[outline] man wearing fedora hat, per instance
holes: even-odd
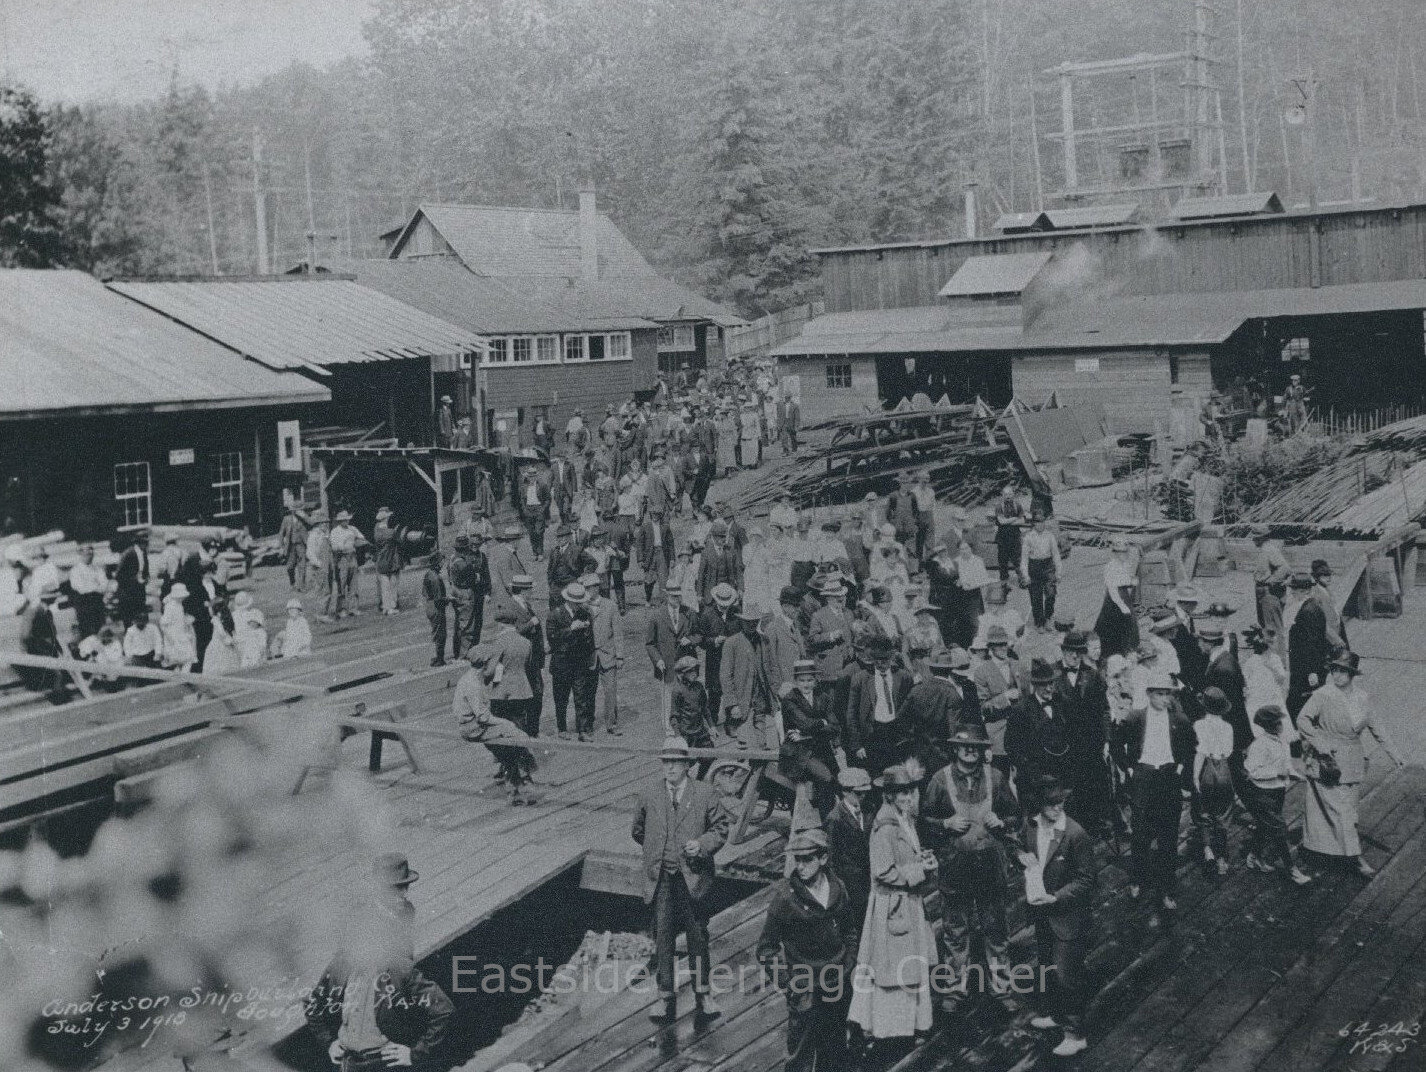
[[[334,959],[308,997],[303,1012],[310,1031],[325,1048],[338,1072],[374,1072],[394,1068],[408,1068],[423,1072],[434,1071],[453,1006],[439,985],[425,976],[414,964],[414,910],[405,892],[419,877],[403,854],[391,851],[376,858],[373,870],[373,895],[353,929],[360,935],[359,947]]]
[[[695,617],[694,624],[695,637],[704,654],[705,680],[709,695],[710,710],[716,722],[722,723],[722,693],[721,662],[727,639],[741,630],[737,612],[738,592],[732,585],[725,582],[717,585],[707,594],[705,604]]]
[[[555,544],[549,551],[546,568],[548,591],[553,594],[560,592],[566,585],[577,581],[582,572],[583,549],[575,535],[575,527],[569,520],[563,520],[555,530]]]
[[[870,769],[882,770],[905,760],[912,747],[912,728],[904,710],[906,699],[912,688],[911,674],[895,666],[898,652],[895,643],[886,637],[872,636],[867,643],[872,666],[856,668],[848,673],[846,701],[843,711],[844,748],[849,759],[864,761]]]
[[[357,549],[363,538],[352,522],[352,513],[344,509],[337,513],[328,537],[331,550],[333,575],[335,580],[335,618],[359,616],[357,585]]]
[[[664,607],[655,608],[651,602],[645,625],[645,647],[651,663],[655,679],[660,684],[662,720],[668,723],[675,684],[675,665],[681,656],[692,652],[696,645],[695,617],[683,604],[682,586],[676,581],[668,580],[663,585]]]
[[[828,868],[829,840],[823,828],[815,827],[792,834],[787,848],[792,861],[792,873],[775,884],[756,952],[760,964],[786,996],[788,1021],[785,1069],[791,1072],[844,1069],[846,1060],[846,1016],[851,994],[851,973],[855,966],[862,918],[841,880]]]
[[[1045,660],[1036,657],[1031,663],[1027,677],[1029,689],[1008,711],[1004,740],[1007,757],[1013,770],[1016,786],[1023,792],[1031,788],[1039,777],[1051,774],[1068,786],[1075,772],[1072,736],[1067,699],[1058,689],[1059,675],[1054,666]]]
[[[1074,817],[1090,832],[1101,832],[1119,816],[1111,810],[1111,779],[1105,756],[1107,727],[1109,723],[1107,685],[1103,677],[1092,664],[1089,654],[1090,638],[1087,633],[1076,630],[1066,634],[1062,643],[1057,690],[1064,702],[1064,709],[1069,729],[1073,770],[1069,782],[1075,794]]]
[[[652,907],[656,973],[662,1009],[651,1017],[664,1026],[676,1021],[675,946],[678,932],[685,932],[691,965],[698,1019],[706,1020],[719,1014],[711,1002],[707,896],[713,884],[715,855],[726,841],[731,821],[715,788],[688,777],[694,761],[684,738],[668,737],[657,755],[664,769],[660,783],[642,791],[632,823],[632,837],[642,848],[645,902]]]
[[[592,621],[587,609],[588,593],[584,586],[576,582],[568,585],[560,592],[560,599],[551,607],[546,621],[553,706],[558,734],[562,739],[568,736],[566,716],[571,696],[574,703],[576,730],[579,740],[586,740],[593,731],[594,711],[598,679]]]
[[[754,608],[743,607],[738,613],[739,631],[728,637],[722,649],[719,674],[726,732],[736,737],[740,748],[778,748],[778,741],[773,716],[775,700],[768,647],[760,632],[761,614]]]
[[[779,755],[779,770],[789,781],[810,784],[812,801],[819,814],[825,816],[837,801],[837,764],[835,750],[839,743],[839,730],[830,708],[829,697],[818,703],[815,691],[818,670],[815,660],[806,659],[794,662],[792,681],[782,682],[778,690],[783,735]]]
[[[956,647],[933,654],[927,664],[928,676],[913,685],[904,702],[904,713],[916,743],[915,751],[926,770],[937,771],[952,759],[952,751],[947,742],[961,726],[971,724],[983,726],[975,689],[969,678],[971,663],[968,653],[963,648]]]
[[[393,513],[389,507],[383,506],[377,510],[373,531],[372,543],[375,550],[375,561],[379,590],[379,602],[381,613],[387,616],[396,615],[399,605],[399,578],[404,561],[401,540],[404,530],[397,527],[393,522]]]
[[[496,608],[509,603],[511,591],[511,580],[515,575],[529,573],[518,552],[518,542],[524,534],[519,525],[511,523],[503,526],[497,534],[497,539],[485,547],[490,596]]]
[[[450,582],[453,617],[452,655],[458,659],[464,651],[479,643],[482,629],[485,599],[489,589],[489,576],[486,556],[482,550],[474,546],[470,537],[462,533],[455,537],[453,550],[447,570]]]
[[[994,756],[1001,757],[1005,756],[1005,738],[1010,712],[1015,709],[1029,691],[1026,666],[1011,654],[1012,638],[1002,626],[993,625],[985,631],[986,657],[974,667],[972,678],[977,690],[978,706],[994,745]]]
[[[1123,743],[1124,757],[1131,770],[1131,848],[1134,879],[1131,890],[1136,898],[1145,886],[1153,890],[1159,898],[1157,907],[1172,912],[1176,907],[1176,869],[1185,777],[1192,769],[1198,745],[1191,720],[1173,700],[1179,687],[1167,673],[1159,671],[1144,684],[1149,707],[1130,712],[1116,729]]]
[[[737,590],[741,589],[743,575],[740,549],[725,520],[720,519],[713,522],[702,555],[698,585],[700,598],[706,601],[712,598],[714,590],[721,584]]]
[[[806,635],[807,652],[818,664],[818,694],[823,695],[832,693],[848,662],[852,635],[852,616],[846,608],[846,589],[841,581],[828,581],[814,590],[819,606],[809,620]]]
[[[1042,970],[1054,966],[1056,985],[1055,993],[1037,987],[1038,1012],[1029,1023],[1037,1030],[1063,1029],[1063,1038],[1052,1051],[1056,1057],[1072,1057],[1088,1047],[1082,1022],[1092,994],[1085,963],[1093,931],[1092,905],[1098,882],[1098,866],[1091,837],[1064,810],[1071,791],[1052,775],[1042,775],[1026,787],[1026,806],[1031,815],[1024,828],[1021,864],[1038,874],[1038,886],[1045,894],[1028,907],[1034,923],[1037,960]]]
[[[935,850],[940,861],[938,875],[942,898],[942,947],[953,972],[953,991],[942,995],[943,1006],[952,1012],[967,995],[972,935],[978,933],[984,945],[991,985],[999,992],[1003,987],[1009,966],[1005,888],[1007,875],[1006,839],[1012,840],[1020,809],[1003,774],[989,763],[991,742],[982,725],[970,722],[962,724],[949,738],[954,758],[931,776],[920,811],[923,842]]]

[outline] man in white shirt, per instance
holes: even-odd
[[[328,528],[328,516],[323,510],[312,514],[312,526],[307,536],[306,553],[308,565],[308,577],[314,583],[313,591],[319,607],[318,621],[331,623],[336,606],[336,593],[332,571],[332,558]]]
[[[1197,746],[1191,723],[1173,700],[1178,687],[1170,676],[1160,670],[1144,684],[1148,699],[1147,709],[1133,711],[1120,725],[1127,760],[1133,772],[1131,849],[1133,869],[1132,895],[1138,899],[1144,886],[1152,888],[1160,900],[1157,907],[1168,913],[1176,909],[1176,873],[1185,771],[1191,770]]]
[[[1061,567],[1061,557],[1056,535],[1047,529],[1045,514],[1037,509],[1032,515],[1032,529],[1021,539],[1020,560],[1021,579],[1029,591],[1032,615],[1036,630],[1044,630],[1054,614],[1058,579]]]
[[[80,551],[81,560],[70,568],[69,581],[73,603],[81,638],[94,636],[105,622],[104,594],[108,584],[108,577],[104,570],[94,564],[94,547],[86,544]]]
[[[356,587],[357,571],[357,558],[356,551],[359,535],[358,530],[351,524],[352,516],[348,511],[342,510],[338,514],[329,535],[333,575],[335,583],[335,617],[358,616]]]

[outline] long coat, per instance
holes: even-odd
[[[931,1027],[933,1012],[928,973],[938,960],[934,934],[924,911],[924,897],[932,891],[931,877],[919,861],[919,845],[893,805],[883,804],[873,825],[870,846],[870,866],[873,885],[863,925],[856,970],[872,985],[857,985],[848,1017],[874,1038],[904,1036]]]
[[[826,829],[829,845],[829,860],[833,870],[842,881],[863,917],[870,894],[870,840],[873,818],[863,810],[859,820],[840,800],[828,815]]]
[[[705,783],[689,779],[684,786],[680,805],[675,812],[666,785],[662,780],[642,793],[633,820],[631,836],[643,848],[644,896],[646,903],[653,903],[665,850],[676,857],[691,899],[701,900],[711,888],[714,875],[714,856],[727,840],[731,822],[716,790]],[[699,852],[692,860],[683,852],[686,842],[698,841]]]

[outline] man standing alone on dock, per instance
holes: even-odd
[[[730,822],[716,789],[688,777],[694,761],[683,738],[667,737],[658,755],[663,767],[663,780],[642,793],[632,825],[632,838],[643,847],[644,898],[653,909],[656,975],[662,1007],[650,1017],[659,1025],[672,1025],[676,1019],[675,953],[678,931],[685,932],[693,976],[697,1022],[709,1022],[720,1014],[709,998],[710,961],[707,898],[713,884],[715,855],[727,839]]]

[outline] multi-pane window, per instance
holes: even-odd
[[[501,338],[492,338],[488,340],[490,348],[487,358],[489,364],[501,364],[509,362],[509,339]]]
[[[850,389],[852,385],[852,366],[848,364],[828,364],[826,368],[826,384],[829,389]]]
[[[585,347],[586,337],[582,335],[565,335],[564,340],[564,362],[580,362],[586,360],[586,351]]]
[[[152,489],[148,462],[119,463],[114,466],[114,496],[119,509],[119,530],[130,530],[150,525],[152,513]]]
[[[533,355],[532,338],[516,336],[509,339],[511,356],[515,363],[529,363],[532,359]]]
[[[663,327],[659,329],[657,345],[660,351],[687,351],[696,349],[694,328],[688,325]]]
[[[1281,350],[1281,360],[1285,362],[1305,362],[1310,361],[1310,339],[1306,337],[1297,337],[1287,340]]]
[[[616,333],[608,335],[607,354],[608,360],[629,360],[631,356],[631,348],[630,335],[626,333]]]
[[[553,335],[536,336],[535,342],[536,350],[536,360],[540,363],[556,363],[559,358],[559,341],[557,336]]]
[[[213,508],[212,515],[216,517],[237,515],[243,513],[243,465],[241,452],[236,451],[214,453],[210,459],[210,467]]]

